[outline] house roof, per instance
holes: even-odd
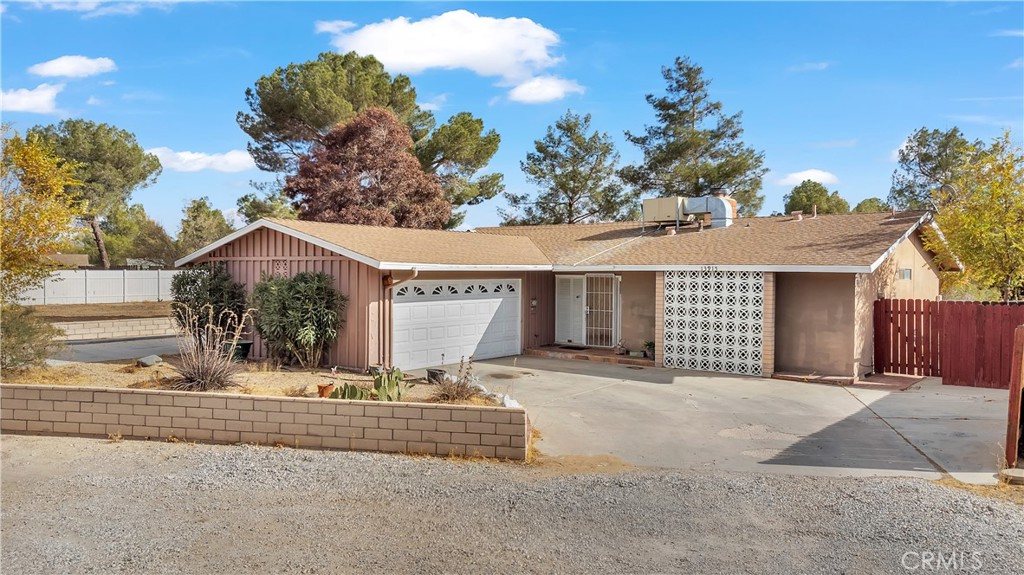
[[[929,220],[926,212],[901,213],[825,215],[795,220],[790,216],[736,219],[730,227],[698,230],[695,225],[684,226],[676,235],[667,235],[665,227],[635,222],[565,225],[519,226],[479,228],[476,233],[379,227],[267,218],[240,230],[176,262],[180,266],[258,228],[269,227],[380,269],[464,270],[529,270],[582,271],[699,269],[709,265],[723,269],[775,271],[871,272],[881,264],[900,242]]]
[[[256,229],[269,228],[301,239],[379,269],[471,269],[475,270],[498,269],[550,269],[551,263],[530,239],[523,237],[510,237],[462,232],[399,228],[317,222],[291,219],[264,218],[178,261],[177,265],[185,264]]]
[[[653,232],[649,223],[644,234],[639,223],[633,222],[619,224],[505,227],[478,229],[483,234],[520,234],[530,238],[551,258],[554,264],[586,269],[610,269],[691,267],[708,265],[782,271],[792,268],[839,268],[832,271],[867,271],[881,263],[895,245],[923,223],[926,212],[898,213],[823,215],[795,220],[789,216],[747,218],[737,219],[730,227],[698,230],[696,225],[683,226],[676,235],[667,235],[664,227]]]

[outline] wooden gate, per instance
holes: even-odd
[[[1006,389],[1009,384],[1014,332],[1015,327],[1024,323],[1024,305],[987,302],[938,302],[927,300],[881,299],[874,303],[875,351],[875,371],[926,376],[942,376],[944,384]]]

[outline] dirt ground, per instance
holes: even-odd
[[[3,497],[0,519],[0,564],[4,573],[137,573],[141,574],[280,573],[722,573],[805,574],[886,573],[926,572],[917,561],[923,551],[968,557],[967,568],[948,571],[1002,574],[1021,572],[1024,508],[922,480],[902,478],[838,478],[629,468],[612,460],[555,461],[533,465],[365,453],[261,447],[3,435],[0,445]]]
[[[76,363],[41,369],[32,369],[21,372],[3,373],[3,383],[95,387],[170,389],[179,375],[180,358],[176,356],[164,356],[164,362],[151,367],[137,367],[132,360],[97,363]],[[367,389],[372,388],[372,376],[340,371],[335,376],[327,369],[313,372],[296,369],[274,369],[266,362],[247,362],[238,377],[238,387],[222,390],[226,393],[239,393],[253,395],[304,397],[317,397],[317,384],[332,384],[339,386],[347,382]],[[430,402],[435,388],[422,379],[410,377],[409,382],[413,384],[402,401],[421,402]],[[469,402],[478,405],[495,405],[490,399],[478,398]],[[503,389],[493,389],[494,392],[503,393]]]
[[[83,321],[167,317],[171,315],[171,302],[129,302],[127,303],[93,304],[72,304],[28,306],[40,317],[52,322]]]

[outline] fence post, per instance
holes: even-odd
[[[1024,395],[1024,324],[1015,328],[1014,345],[1012,356],[1011,373],[1009,385],[1009,398],[1007,431],[1006,440],[1006,467],[1013,468],[1017,464],[1019,449],[1021,427],[1022,395]]]

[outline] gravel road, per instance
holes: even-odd
[[[2,439],[2,501],[0,567],[4,573],[521,573],[525,572],[862,573],[922,572],[922,553],[958,554],[960,573],[1024,573],[1024,507],[912,479],[850,479],[642,470],[608,473],[565,473],[546,468],[360,453],[311,451],[262,447],[171,444],[5,435]]]

